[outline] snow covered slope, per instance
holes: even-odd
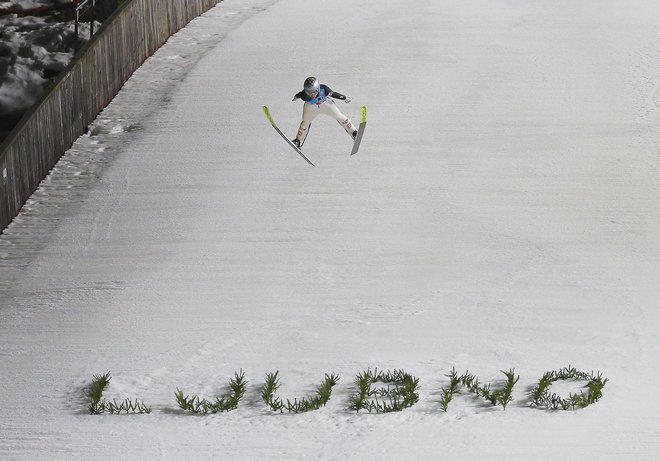
[[[509,459],[652,460],[660,450],[660,404],[656,396],[660,342],[660,132],[660,58],[657,2],[476,0],[351,2],[338,0],[326,12],[319,2],[296,0],[225,1],[181,32],[140,69],[85,136],[65,156],[0,241],[0,458],[19,459],[440,459]],[[356,121],[360,104],[370,106],[369,126],[358,155],[350,158],[350,141],[333,119],[316,119],[304,149],[317,166],[311,168],[277,136],[260,110],[268,104],[281,128],[293,136],[300,120],[301,103],[289,101],[310,74],[355,100],[339,107]],[[380,415],[348,411],[354,376],[368,368],[403,369],[421,379],[420,402],[400,413]],[[529,391],[545,371],[570,365],[608,377],[602,400],[584,410],[551,412],[529,407]],[[521,377],[506,411],[463,393],[443,413],[439,402],[452,366],[496,384],[510,367]],[[281,397],[293,399],[312,392],[328,372],[341,376],[328,405],[319,411],[296,415],[272,413],[259,399],[264,374],[278,370],[282,380]],[[177,409],[175,389],[208,397],[223,393],[228,379],[241,368],[250,382],[244,402],[232,413],[193,417]],[[139,398],[153,408],[151,415],[87,416],[85,390],[95,373],[113,373],[106,398]],[[556,387],[565,395],[577,388]]]

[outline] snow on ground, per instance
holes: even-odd
[[[24,9],[37,8],[45,6],[52,6],[55,2],[51,0],[15,0],[13,1],[4,1],[0,2],[0,8],[20,8]]]
[[[75,37],[73,21],[62,21],[55,16],[19,16],[15,14],[0,16],[0,115],[21,113],[28,109],[42,93],[45,88],[61,71],[65,69],[82,43],[89,35],[89,25],[81,23],[79,38]],[[25,9],[35,7],[52,5],[53,2],[23,1],[25,2],[0,2],[0,8],[18,5]]]
[[[655,396],[660,334],[660,195],[659,178],[660,66],[657,2],[480,0],[410,3],[400,0],[360,3],[337,0],[328,14],[315,2],[296,0],[225,1],[173,38],[139,70],[91,128],[63,158],[0,240],[0,457],[12,459],[150,458],[253,459],[509,459],[652,460],[660,450],[660,404]],[[339,107],[356,120],[360,104],[370,106],[370,120],[360,153],[351,159],[349,139],[333,120],[317,118],[304,148],[318,167],[310,167],[282,142],[263,117],[261,105],[269,105],[281,127],[293,136],[302,106],[289,100],[311,73],[355,101]],[[382,416],[347,411],[355,375],[368,368],[403,368],[421,379],[420,403],[400,413]],[[570,365],[609,377],[602,400],[582,411],[550,412],[530,408],[527,393],[544,372]],[[461,394],[444,414],[438,404],[451,367],[478,375],[485,382],[497,382],[501,370],[514,367],[521,378],[506,412]],[[312,391],[327,372],[342,377],[327,407],[303,415],[274,414],[259,400],[260,385],[267,372],[280,370],[283,397],[294,398]],[[173,398],[176,388],[210,397],[224,390],[225,382],[241,368],[250,382],[246,399],[235,412],[202,417],[183,415]],[[140,398],[153,407],[153,414],[138,416],[87,416],[84,392],[94,374],[112,372],[107,398]]]

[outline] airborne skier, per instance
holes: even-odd
[[[323,113],[336,119],[353,139],[351,155],[357,154],[366,127],[368,112],[366,105],[360,108],[360,124],[358,130],[350,119],[339,110],[332,98],[342,100],[349,104],[352,99],[333,91],[326,85],[320,84],[315,77],[308,77],[304,83],[304,90],[293,96],[293,101],[300,99],[304,100],[303,117],[297,135],[293,140],[289,140],[276,123],[267,105],[261,107],[269,122],[279,135],[309,164],[313,166],[315,165],[300,149],[308,134],[311,123],[319,113]]]
[[[300,148],[307,136],[311,123],[318,114],[322,113],[327,115],[336,119],[350,136],[355,140],[358,132],[356,128],[350,119],[342,113],[331,98],[343,100],[347,103],[351,103],[351,98],[332,90],[326,84],[320,84],[316,77],[309,77],[304,82],[304,89],[295,95],[293,100],[302,99],[304,103],[302,120],[297,135],[291,142]]]

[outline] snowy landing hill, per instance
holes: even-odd
[[[660,378],[660,26],[660,3],[649,0],[542,0],[352,1],[226,0],[177,34],[142,67],[59,163],[0,239],[0,459],[308,459],[625,460],[655,460],[660,452],[658,382]],[[310,74],[354,100],[338,107],[355,121],[361,104],[369,106],[369,124],[358,155],[350,158],[350,140],[333,119],[317,117],[304,148],[317,167],[310,167],[280,139],[260,111],[267,104],[284,133],[295,136],[303,105],[290,100]],[[599,401],[582,409],[552,410],[531,406],[531,392],[545,372],[569,366],[608,378]],[[381,414],[350,410],[358,373],[377,370],[404,370],[419,380],[418,401],[401,412]],[[325,407],[301,414],[274,411],[261,400],[265,376],[278,371],[281,384],[275,395],[288,400],[313,395],[326,373],[340,377]],[[460,387],[445,413],[441,404],[453,368],[497,389],[510,368],[519,376],[506,409]],[[228,392],[227,381],[242,369],[248,382],[238,409],[223,413],[197,415],[178,407],[175,391],[212,400]],[[148,415],[89,415],[89,390],[94,375],[113,375],[103,395],[109,401],[135,398],[152,408]],[[583,390],[583,380],[552,383],[549,391],[564,397]]]

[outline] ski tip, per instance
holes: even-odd
[[[364,123],[367,121],[368,115],[368,111],[367,106],[362,106],[360,110],[360,123]]]
[[[262,106],[262,109],[267,118],[271,125],[275,126],[275,123],[273,118],[268,107],[266,106]]]

